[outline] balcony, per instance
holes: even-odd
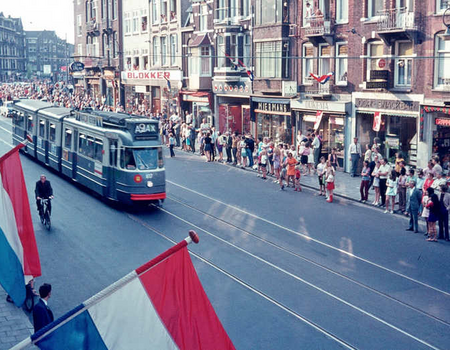
[[[100,36],[99,25],[94,18],[93,20],[88,21],[86,24],[86,32],[88,36]]]
[[[403,40],[401,39],[413,40],[418,30],[414,12],[410,12],[405,8],[396,8],[387,10],[379,11],[379,18],[377,24],[377,31],[379,36],[390,46],[395,40]]]
[[[310,18],[306,18],[305,21],[306,21],[304,31],[305,29],[305,35],[309,40],[311,42],[315,45],[321,43],[326,42],[331,45],[334,45],[333,38],[334,35],[333,30],[333,21],[321,15],[322,16],[315,16]]]
[[[323,84],[323,85],[315,81],[314,81],[313,85],[308,86],[304,86],[304,93],[305,95],[315,99],[320,99],[327,100],[331,98],[333,91],[333,87],[330,82]]]

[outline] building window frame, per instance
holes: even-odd
[[[302,56],[304,57],[302,61],[302,84],[305,85],[313,85],[313,83],[310,77],[310,73],[313,73],[314,59],[314,47],[313,45],[309,43],[304,43],[302,49]],[[309,55],[307,52],[308,48],[313,50],[312,55]],[[310,57],[311,58],[306,58],[306,57]]]
[[[212,73],[212,68],[211,70],[212,62],[211,53],[212,49],[211,46],[200,46],[198,51],[200,55],[199,56],[199,75],[202,77],[211,77]]]
[[[153,48],[152,57],[153,65],[155,66],[159,65],[159,54],[160,56],[159,49],[159,42],[160,38],[158,36],[154,36],[156,37],[153,37],[152,50]]]
[[[335,52],[335,66],[336,64],[335,71],[336,71],[335,78],[335,84],[338,85],[346,86],[347,85],[348,63],[348,51],[347,52],[342,54],[340,53],[340,49],[345,46],[348,50],[348,42],[338,42],[336,43]],[[345,72],[341,72],[341,64],[343,65]]]
[[[394,87],[412,87],[412,82],[413,66],[414,66],[412,57],[414,53],[410,55],[401,56],[400,51],[400,43],[410,43],[413,51],[414,49],[414,45],[412,41],[406,40],[400,40],[395,42],[395,49],[396,55],[394,73]],[[405,74],[406,83],[401,84],[399,81],[400,68],[404,68]]]
[[[376,40],[378,41],[374,41],[367,43],[367,51],[366,72],[366,81],[371,81],[370,77],[370,73],[372,65],[372,60],[377,60],[383,58],[385,58],[384,51],[384,43],[380,40]],[[373,56],[372,53],[372,47],[376,45],[380,45],[383,49],[383,54],[381,55],[377,55]]]
[[[450,41],[446,41],[440,38],[438,33],[435,37],[435,48],[434,53],[435,51],[434,74],[434,88],[439,89],[444,89],[445,87],[450,85],[444,84],[443,79],[447,80],[450,79]],[[443,77],[440,77],[440,70],[443,69]],[[441,50],[441,43],[445,46]],[[448,62],[447,65],[444,63]],[[447,70],[444,68],[447,67]]]
[[[319,51],[318,50],[319,55],[318,66],[318,76],[325,75],[331,72],[332,68],[332,61],[331,63],[332,55],[332,51],[333,47],[327,43],[323,43],[318,45]],[[323,54],[322,48],[329,48],[330,51],[329,54]]]
[[[207,31],[208,29],[208,17],[209,7],[207,4],[203,4],[200,6],[199,17],[199,30],[200,32]]]
[[[161,36],[161,43],[160,47],[161,55],[161,66],[166,66],[168,65],[167,54],[167,36]]]
[[[177,61],[176,58],[176,54],[178,50],[177,43],[177,35],[175,34],[171,34],[170,37],[170,64],[171,66],[175,66]]]
[[[287,41],[279,40],[270,41],[255,42],[255,60],[256,58],[255,66],[256,76],[259,78],[267,78],[282,79],[287,77],[288,68],[287,59],[288,50],[283,49],[285,45],[289,45]]]
[[[384,9],[384,0],[367,0],[367,17],[370,19],[374,20],[378,18],[379,18],[379,14],[376,12]],[[377,1],[379,5],[380,3],[381,5],[381,7],[377,9],[376,7]]]
[[[348,0],[336,0],[336,24],[343,24],[348,23],[349,19],[349,5]]]

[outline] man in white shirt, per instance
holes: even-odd
[[[357,171],[359,160],[361,156],[361,146],[358,142],[358,138],[356,136],[353,143],[351,144],[349,149],[351,165],[351,177],[357,176]]]
[[[317,135],[312,133],[313,141],[311,145],[312,145],[314,152],[314,160],[315,166],[317,166],[319,162],[320,154],[320,141]]]
[[[383,157],[380,161],[381,164],[378,171],[378,175],[380,180],[380,191],[381,201],[382,199],[381,205],[383,206],[385,205],[386,195],[387,185],[387,181],[391,168],[388,163],[387,165],[387,160]]]

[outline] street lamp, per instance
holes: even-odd
[[[445,32],[445,33],[439,35],[440,38],[445,41],[450,41],[450,7],[448,7],[443,14],[443,23],[446,27],[447,28]]]

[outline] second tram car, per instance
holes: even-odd
[[[106,198],[129,204],[147,202],[158,202],[166,199],[165,184],[165,172],[162,145],[157,121],[129,114],[88,110],[75,111],[34,100],[20,100],[14,104],[15,114],[13,120],[13,143],[17,144],[25,139],[27,134],[32,136],[34,143],[27,146],[25,152],[73,180],[87,187]]]

